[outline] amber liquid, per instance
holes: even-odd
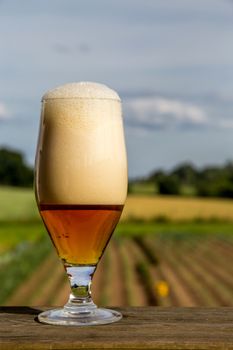
[[[96,265],[101,257],[106,246],[119,220],[124,205],[61,205],[41,204],[39,209],[45,225],[53,243],[57,250],[59,256],[65,264],[72,265]]]

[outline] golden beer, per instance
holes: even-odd
[[[40,205],[40,212],[46,227],[50,235],[52,241],[57,251],[59,256],[66,265],[96,265],[101,257],[108,242],[119,220],[123,207],[122,205],[49,205]]]

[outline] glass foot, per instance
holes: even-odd
[[[80,326],[100,325],[105,324],[111,323],[119,321],[122,317],[121,313],[114,310],[101,308],[96,308],[89,312],[80,312],[76,313],[70,312],[63,308],[58,309],[50,310],[41,313],[38,316],[38,320],[42,323],[54,325]]]

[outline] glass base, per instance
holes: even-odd
[[[101,308],[96,308],[89,312],[82,312],[74,313],[67,311],[65,308],[50,310],[40,313],[38,316],[38,320],[42,323],[54,325],[78,326],[100,325],[111,323],[119,321],[122,317],[121,313],[114,310]]]

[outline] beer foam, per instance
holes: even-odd
[[[60,86],[54,89],[50,90],[42,96],[42,101],[50,99],[67,98],[77,98],[100,99],[111,99],[120,101],[119,95],[113,90],[102,84],[90,82],[79,82],[77,83],[71,83]]]
[[[45,94],[43,98],[41,122],[36,164],[36,176],[37,198],[40,204],[81,204],[110,205],[124,204],[127,191],[127,163],[120,101],[117,93],[105,86],[93,83],[75,83],[62,86]]]

